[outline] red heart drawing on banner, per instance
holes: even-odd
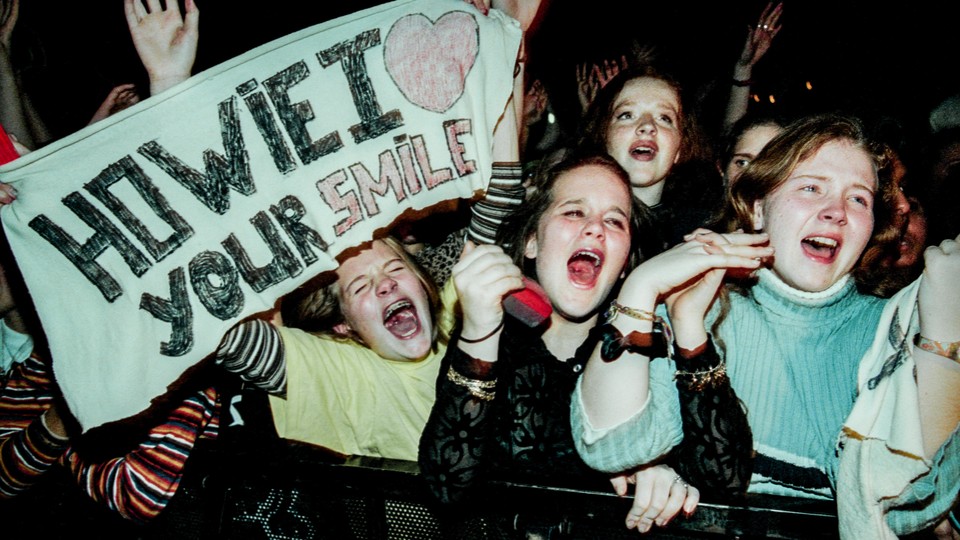
[[[465,12],[455,11],[441,16],[435,23],[422,14],[407,15],[397,20],[391,28],[385,41],[384,54],[386,68],[392,79],[408,101],[426,110],[442,113],[449,109],[463,93],[467,75],[475,63],[479,46],[478,26],[474,16]]]

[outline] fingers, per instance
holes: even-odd
[[[159,0],[145,0],[147,9],[149,13],[155,13],[163,10]],[[179,10],[179,5],[176,9]]]
[[[12,203],[16,198],[16,191],[11,185],[4,183],[0,183],[0,205],[6,205]]]
[[[186,14],[184,18],[185,27],[186,27],[188,31],[197,31],[199,20],[199,10],[194,1],[195,0],[186,0],[185,4]]]
[[[699,499],[699,492],[690,486],[677,473],[671,483],[666,503],[660,513],[654,517],[654,524],[661,527],[667,525],[685,505],[686,500],[690,495],[692,490],[697,492],[697,499]]]
[[[623,475],[619,476],[613,477],[610,480],[616,494],[622,497],[626,495],[628,487],[627,477]]]
[[[132,27],[136,26],[145,14],[143,7],[139,0],[124,0],[124,13],[127,21],[128,27]]]

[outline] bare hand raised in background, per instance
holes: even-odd
[[[193,0],[185,0],[185,14],[181,14],[178,2],[172,1],[167,2],[166,8],[162,7],[159,0],[124,0],[124,9],[133,42],[139,56],[149,75],[151,95],[155,95],[189,78],[196,56],[199,31],[199,11]]]
[[[88,125],[95,123],[134,105],[140,101],[140,97],[137,92],[134,84],[122,84],[113,88],[88,123]]]
[[[768,51],[774,38],[780,31],[779,19],[783,9],[783,4],[779,3],[774,7],[772,1],[765,6],[755,27],[749,27],[745,43],[736,67],[752,68]]]

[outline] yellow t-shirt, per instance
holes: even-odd
[[[283,343],[287,378],[287,398],[270,395],[270,402],[274,421],[280,437],[316,444],[343,454],[382,457],[416,461],[419,439],[435,400],[436,381],[446,345],[437,344],[437,350],[418,362],[384,360],[370,349],[351,342],[341,342],[319,337],[297,329],[279,327],[279,332]],[[456,294],[451,279],[441,292],[443,306],[438,323],[440,330],[449,333],[453,326]]]

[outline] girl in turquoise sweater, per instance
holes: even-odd
[[[627,278],[612,311],[621,314],[609,322],[605,341],[622,346],[597,348],[573,397],[573,435],[585,463],[602,470],[619,472],[656,459],[691,432],[697,423],[679,415],[678,396],[731,388],[743,402],[750,428],[740,428],[740,436],[755,449],[748,492],[838,500],[842,536],[890,536],[926,528],[936,522],[957,497],[960,467],[956,444],[960,402],[953,396],[960,385],[960,291],[955,284],[960,271],[960,249],[954,240],[928,249],[923,280],[888,302],[859,292],[852,271],[873,237],[874,206],[880,204],[877,172],[883,163],[879,153],[864,137],[858,121],[828,115],[800,120],[775,138],[731,186],[728,213],[734,232],[720,234],[701,229],[685,237],[685,242],[641,265]],[[888,455],[906,461],[907,479],[881,500],[868,500],[871,487],[885,482],[889,471],[865,466],[861,454],[873,438]],[[667,318],[674,336],[672,357],[654,360],[628,344],[666,324]],[[719,477],[740,466],[725,456],[713,456]],[[659,510],[652,505],[633,508],[639,521],[654,521]],[[742,277],[755,269],[745,285],[720,287],[729,273]],[[919,427],[911,441],[898,434],[908,428],[903,418],[915,418]]]

